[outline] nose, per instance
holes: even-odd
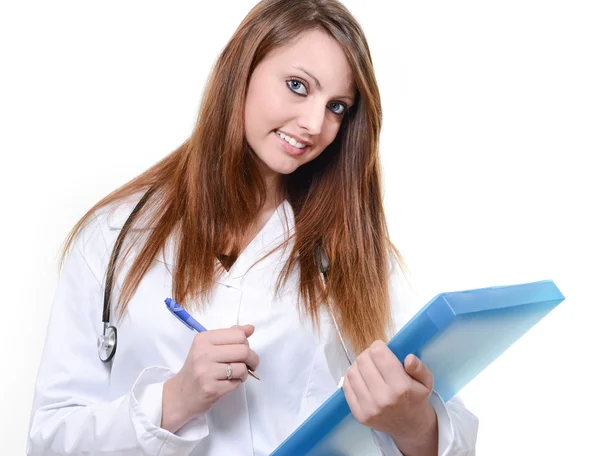
[[[322,129],[325,115],[325,108],[323,104],[317,100],[311,100],[304,103],[297,118],[297,122],[299,127],[305,130],[312,136],[320,134]]]

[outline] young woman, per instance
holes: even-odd
[[[401,259],[389,240],[382,205],[378,144],[381,125],[381,105],[367,42],[354,17],[335,0],[264,0],[247,15],[220,56],[207,87],[196,126],[190,138],[172,154],[95,205],[74,228],[66,242],[66,260],[53,308],[36,386],[28,446],[30,455],[95,454],[126,455],[267,455],[333,393],[342,377],[345,396],[356,419],[372,429],[374,439],[384,455],[473,455],[478,421],[456,399],[444,404],[433,389],[434,379],[428,367],[411,354],[401,364],[384,343],[415,313],[402,289]],[[163,304],[166,297],[172,297],[209,331],[191,333]],[[118,327],[117,351],[110,352],[111,325]],[[248,377],[250,368],[261,380]]]

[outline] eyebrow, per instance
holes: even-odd
[[[302,71],[309,76],[309,77],[313,79],[317,87],[317,89],[322,90],[322,87],[318,79],[304,68],[303,67],[294,65],[293,67]],[[350,96],[344,95],[338,95],[340,96],[336,96],[333,98],[340,99],[346,99],[350,101],[350,103],[354,103],[354,98]]]

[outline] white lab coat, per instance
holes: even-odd
[[[173,248],[171,243],[144,277],[118,329],[118,348],[111,367],[98,359],[96,340],[102,329],[102,308],[105,271],[116,238],[134,203],[98,213],[77,239],[64,267],[55,298],[36,384],[28,443],[28,455],[102,455],[221,456],[268,455],[305,419],[335,391],[348,365],[336,330],[327,313],[323,312],[320,334],[306,319],[300,318],[296,305],[298,276],[293,276],[280,296],[274,296],[274,284],[290,250],[272,255],[251,268],[254,262],[280,242],[293,228],[293,214],[289,203],[284,202],[243,252],[231,269],[219,278],[214,288],[210,305],[193,315],[208,329],[226,328],[236,324],[253,324],[257,330],[248,340],[261,359],[257,372],[262,381],[250,378],[232,393],[221,398],[207,414],[192,420],[174,434],[161,428],[162,384],[181,368],[195,334],[169,313],[162,301],[172,295]],[[439,423],[439,455],[474,455],[478,421],[457,399],[445,403],[434,393],[431,398]],[[390,282],[395,325],[398,330],[418,309],[412,306],[398,273],[394,272]],[[389,436],[375,431],[375,437],[384,455],[401,455]],[[116,281],[114,295],[119,293],[124,273]]]

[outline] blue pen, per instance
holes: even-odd
[[[176,301],[170,298],[166,298],[165,302],[167,309],[179,320],[191,330],[194,330],[198,332],[203,332],[208,330],[198,322],[186,311],[180,306],[176,302]],[[248,374],[257,379],[257,381],[261,379],[248,367]]]

